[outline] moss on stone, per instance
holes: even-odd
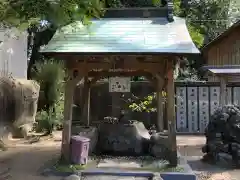
[[[94,160],[90,160],[86,165],[74,164],[68,164],[64,162],[60,161],[58,161],[54,164],[54,168],[56,171],[63,172],[74,172],[82,170],[89,168],[96,168],[97,166],[97,162]]]
[[[142,163],[141,167],[119,167],[114,168],[119,170],[134,171],[140,171],[159,172],[184,172],[184,168],[182,167],[176,166],[178,167],[170,167],[168,162],[164,160],[155,160],[151,158],[146,158],[146,157],[140,161],[142,161]],[[97,166],[100,157],[91,157],[86,165],[69,164],[59,161],[54,165],[54,169],[59,172],[75,172],[90,168],[97,169],[105,169],[110,167],[103,168],[105,167],[97,168]]]
[[[176,167],[174,168],[166,166],[164,167],[159,168],[155,167],[149,167],[133,168],[119,168],[123,170],[127,170],[130,171],[128,170],[135,171],[142,171],[157,172],[184,172],[184,168],[180,167]]]
[[[54,167],[55,170],[61,172],[75,172],[80,170],[84,170],[86,166],[85,165],[81,165],[67,164],[56,164]]]

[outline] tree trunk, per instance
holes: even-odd
[[[44,45],[48,44],[48,43],[51,39],[55,33],[57,29],[51,26],[50,27],[46,29],[43,31],[36,31],[36,28],[29,29],[28,34],[29,32],[29,36],[28,41],[32,41],[32,43],[30,42],[28,42],[28,51],[31,47],[31,54],[29,51],[29,56],[30,56],[28,65],[27,74],[27,78],[30,79],[32,78],[32,70],[36,62],[37,61],[42,59],[43,58],[40,52],[39,51],[41,46]]]

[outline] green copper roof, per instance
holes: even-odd
[[[173,22],[169,22],[166,18],[160,18],[106,18],[95,20],[88,26],[83,26],[81,22],[77,22],[72,25],[66,26],[57,32],[47,46],[42,48],[40,52],[47,53],[69,53],[73,52],[82,53],[178,53],[195,54],[200,52],[193,43],[186,26],[185,20],[181,18],[175,17]]]

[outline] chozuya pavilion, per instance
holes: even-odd
[[[108,77],[117,77],[144,76],[150,80],[156,88],[157,96],[157,127],[159,132],[163,131],[163,121],[162,90],[164,89],[167,94],[167,112],[165,116],[168,123],[169,153],[168,159],[172,165],[177,165],[176,133],[175,104],[174,72],[179,62],[179,57],[192,54],[199,54],[199,51],[193,43],[188,31],[185,20],[181,18],[173,16],[173,5],[170,0],[166,6],[159,8],[147,8],[107,9],[104,17],[97,19],[92,19],[91,24],[85,27],[80,21],[68,26],[64,27],[56,33],[48,45],[44,47],[41,51],[47,56],[65,60],[65,62],[69,77],[66,83],[65,92],[64,119],[64,125],[62,145],[62,155],[67,161],[70,156],[70,141],[72,121],[72,115],[73,93],[77,83],[83,79],[84,81],[84,93],[82,99],[82,105],[83,109],[82,116],[82,121],[88,126],[90,122],[90,106],[89,102],[91,85],[101,78]]]

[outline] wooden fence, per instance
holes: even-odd
[[[187,83],[183,84],[179,83],[176,83],[176,120],[177,128],[176,126],[178,132],[203,133],[205,128],[209,121],[210,116],[219,105],[220,88],[218,84],[214,83]],[[240,105],[240,87],[235,84],[230,84],[227,88],[227,94],[228,104],[233,104]]]
[[[189,83],[179,82],[175,82],[176,94],[176,128],[178,132],[185,133],[204,133],[205,128],[208,123],[210,116],[213,112],[219,105],[219,101],[220,89],[218,83],[208,82],[193,82]],[[139,97],[145,97],[154,91],[154,88],[147,82],[133,82],[131,85],[131,93],[127,93],[121,94],[121,98],[114,93],[108,93],[108,83],[101,83],[93,87],[91,91],[91,119],[94,121],[102,119],[106,116],[111,116],[113,111],[119,111],[119,107],[126,107],[126,103],[127,99],[133,95]],[[152,124],[156,122],[157,117],[155,112],[150,113],[142,112],[129,112],[129,118],[138,120],[144,122],[145,126],[149,127]],[[240,84],[233,83],[235,84],[229,84],[227,88],[228,99],[228,103],[240,105]],[[78,99],[79,89],[75,92],[75,101],[77,102]],[[75,114],[74,119],[76,123],[79,120]]]

